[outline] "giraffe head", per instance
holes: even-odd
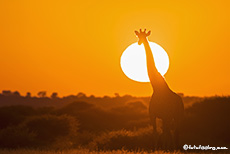
[[[151,31],[148,31],[146,34],[146,29],[144,29],[143,33],[141,29],[140,28],[140,32],[136,31],[135,32],[135,33],[139,39],[138,44],[141,45],[145,40],[146,42],[146,37],[148,37],[150,35]]]

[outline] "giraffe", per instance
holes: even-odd
[[[159,138],[163,138],[162,139],[162,144],[167,147],[173,147],[169,144],[174,144],[173,148],[174,147],[178,148],[179,138],[180,129],[184,114],[184,106],[181,97],[171,90],[168,85],[164,78],[158,71],[155,65],[154,58],[150,47],[147,38],[150,35],[151,31],[146,32],[146,28],[143,32],[140,28],[140,32],[136,31],[135,32],[135,33],[139,39],[138,42],[139,45],[144,44],[144,46],[146,54],[147,70],[150,81],[153,91],[153,92],[149,105],[149,114],[151,123],[153,127],[154,134],[158,138],[156,142],[158,142]],[[157,135],[156,128],[156,118],[158,118],[162,120],[163,124],[162,128],[163,132],[161,136],[160,137]],[[174,131],[173,135],[170,133]],[[154,145],[157,146],[157,143]],[[171,142],[168,141],[171,140]]]

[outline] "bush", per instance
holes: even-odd
[[[204,100],[198,103],[193,104],[191,107],[186,110],[185,119],[183,126],[184,127],[184,131],[182,135],[186,144],[206,144],[218,146],[228,146],[230,142],[230,137],[229,139],[230,134],[229,129],[230,131],[230,125],[229,121],[230,119],[229,115],[230,105],[229,97],[215,97],[211,98],[205,99]]]
[[[11,126],[15,126],[19,124],[23,121],[25,120],[26,116],[31,116],[35,114],[36,114],[36,112],[32,107],[26,106],[22,106],[18,105],[20,106],[9,106],[1,107],[0,110],[0,121],[1,121],[0,125],[0,129],[7,128],[5,127]]]
[[[28,130],[28,129],[21,126],[15,126],[13,127],[8,127],[0,131],[0,147],[3,148],[13,148],[24,147],[28,147],[32,146],[33,142],[34,142],[35,138],[36,135],[32,132]]]
[[[148,150],[153,148],[153,142],[154,140],[152,132],[152,128],[149,126],[150,127],[143,128],[135,131],[121,130],[104,133],[96,138],[89,144],[89,148],[93,149],[104,150],[115,150],[119,149],[132,150],[149,149]]]
[[[47,148],[45,147],[54,148],[68,148],[72,146],[74,141],[76,142],[77,133],[78,127],[78,122],[73,117],[64,115],[59,116],[51,115],[43,115],[41,116],[34,116],[27,119],[24,122],[17,126],[12,127],[8,127],[0,131],[0,143],[1,147],[8,148],[31,147],[38,147]]]
[[[39,146],[43,146],[56,147],[54,146],[62,147],[61,143],[62,145],[63,143],[63,147],[70,146],[72,145],[72,140],[75,136],[76,137],[78,126],[79,125],[77,121],[73,117],[65,115],[58,116],[52,115],[44,115],[40,116],[36,116],[29,118],[22,124],[24,128],[28,128],[29,130],[30,131],[35,133],[36,134],[35,141],[35,145]],[[65,144],[68,143],[68,145]]]

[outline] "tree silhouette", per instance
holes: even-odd
[[[86,98],[86,95],[84,93],[80,92],[77,94],[78,99],[79,98]]]
[[[41,91],[40,92],[39,91],[37,95],[39,95],[37,96],[42,98],[46,97],[46,91]]]
[[[12,95],[12,92],[9,90],[3,90],[2,93],[4,96],[8,96]]]
[[[17,91],[16,91],[12,93],[14,94],[12,95],[16,96],[20,96],[20,93]]]
[[[31,97],[31,93],[29,92],[27,92],[26,97],[30,98]]]
[[[57,92],[53,92],[51,95],[52,100],[53,99],[58,98],[58,93]]]

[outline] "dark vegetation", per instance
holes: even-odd
[[[0,95],[0,148],[51,148],[56,149],[75,148],[80,146],[90,149],[96,149],[109,150],[122,148],[130,150],[142,149],[151,150],[153,146],[152,128],[149,124],[148,109],[148,105],[149,97],[133,97],[129,95],[121,96],[117,94],[113,97],[101,97],[87,96],[82,93],[61,98],[59,98],[57,93],[53,93],[51,97],[47,97],[45,92],[39,92],[37,97],[31,97],[30,92],[25,96],[21,96],[19,92],[3,91]],[[198,145],[223,146],[230,147],[230,117],[229,113],[230,109],[230,97],[217,97],[219,96],[205,98],[193,97],[183,97],[185,108],[185,118],[181,138],[181,147],[185,144]]]

